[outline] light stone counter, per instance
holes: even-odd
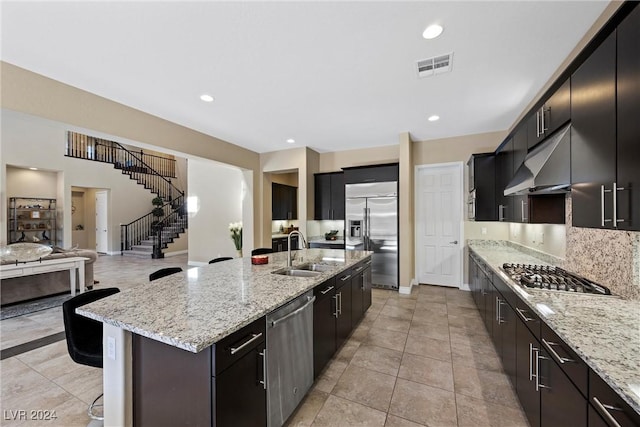
[[[552,262],[544,257],[534,257],[532,253],[525,253],[505,242],[477,241],[469,241],[469,247],[486,262],[501,279],[517,290],[517,294],[569,345],[581,356],[584,361],[608,383],[636,412],[640,413],[640,301],[624,299],[618,296],[598,296],[525,288],[515,283],[500,268],[504,262],[536,264],[548,264]],[[570,266],[564,266],[570,271]]]
[[[126,290],[102,300],[78,308],[77,313],[110,325],[192,352],[198,352],[307,291],[331,277],[352,266],[369,256],[372,252],[319,249],[293,251],[296,255],[295,265],[311,262],[330,263],[334,268],[315,277],[294,277],[272,274],[276,270],[286,266],[287,252],[270,254],[268,265],[252,265],[249,257],[235,259],[195,268]]]

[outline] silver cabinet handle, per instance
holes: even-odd
[[[548,129],[546,126],[545,114],[545,110],[544,106],[540,108],[541,120],[541,135],[544,135],[545,133]],[[547,111],[550,111],[550,108],[548,108]]]
[[[604,404],[599,401],[596,396],[592,396],[592,401],[599,414],[603,416],[607,424],[612,427],[621,427],[620,425],[608,411],[611,410],[622,411],[622,409],[609,405]]]
[[[366,263],[366,265],[371,265],[372,264],[372,260],[370,258]]]
[[[500,206],[499,204],[499,212],[498,210],[499,216],[499,220],[500,222],[504,221],[505,217],[504,216],[504,210],[506,207],[506,206],[501,204]]]
[[[610,222],[613,220],[609,219],[605,219],[605,202],[604,198],[605,194],[610,192],[613,190],[607,190],[604,185],[601,185],[601,214],[601,226],[604,227],[606,222]]]
[[[262,333],[257,333],[259,334],[252,334],[252,338],[251,338],[247,341],[238,347],[231,347],[230,350],[230,354],[233,355],[240,351],[247,346],[253,342],[259,339],[262,335]]]
[[[326,294],[334,288],[335,287],[331,286],[322,291],[319,292],[323,295],[325,295]]]
[[[539,349],[536,349],[536,374],[535,376],[536,380],[535,384],[536,388],[536,391],[538,391],[542,388],[550,389],[551,387],[544,385],[540,382],[540,360],[548,360],[548,358],[540,355]]]
[[[340,280],[344,282],[345,281],[351,278],[352,277],[351,274],[350,274],[346,275],[347,276],[341,278]]]
[[[258,382],[263,385],[263,389],[267,390],[267,378],[266,374],[267,370],[267,360],[266,356],[267,350],[266,347],[263,351],[258,354],[262,357],[263,369],[263,379]]]
[[[499,325],[504,323],[501,313],[501,308],[504,302],[498,297],[496,297],[496,320]]]
[[[626,221],[623,219],[618,219],[617,216],[617,192],[625,190],[625,188],[623,187],[617,187],[617,183],[615,181],[613,184],[613,191],[612,189],[613,197],[613,225],[616,229],[617,228],[617,224]]]
[[[456,239],[455,241],[449,242],[449,244],[458,244],[458,242]]]
[[[535,321],[534,320],[536,319],[527,317],[524,313],[527,310],[523,310],[519,308],[516,308],[516,311],[525,322]]]
[[[338,301],[339,297],[339,292],[332,297],[335,301],[335,312],[333,313],[334,317],[338,317],[340,313],[339,312],[339,305]]]
[[[356,268],[355,271],[355,272],[359,272],[364,269],[364,266],[360,266]]]
[[[529,205],[523,200],[521,200],[521,212],[522,222],[527,221],[528,219],[525,215],[525,205]]]
[[[342,292],[341,292],[337,295],[339,295],[339,308],[338,312],[341,316],[342,312]]]
[[[540,137],[541,134],[540,129],[540,118],[539,114],[540,110],[536,111],[536,136],[539,137]]]
[[[533,370],[533,354],[534,350],[538,351],[537,350],[533,345],[532,343],[529,343],[529,381],[532,381],[534,377]]]
[[[314,296],[312,297],[308,297],[308,301],[305,304],[294,311],[282,317],[271,322],[271,326],[274,327],[288,319],[295,316],[304,310],[315,301],[316,297]]]
[[[552,347],[561,345],[553,342],[550,342],[546,341],[543,337],[542,342],[552,356],[558,363],[563,364],[567,362],[575,362],[575,360],[569,358],[565,358],[558,355],[556,351]]]

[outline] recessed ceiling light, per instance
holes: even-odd
[[[214,99],[213,96],[206,94],[204,94],[200,96],[200,99],[205,102],[213,102]]]
[[[437,115],[433,115],[429,117],[428,120],[429,121],[433,122],[438,120],[441,118]]]
[[[290,144],[296,143],[295,142],[295,140],[290,138],[285,141]]]
[[[435,24],[434,24],[427,27],[422,34],[424,39],[433,39],[439,36],[443,31],[443,27],[439,25]]]
[[[28,168],[31,170],[35,170],[34,171],[38,170],[38,168],[32,167]]]

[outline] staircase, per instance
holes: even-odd
[[[171,178],[175,178],[175,160],[128,149],[119,143],[73,132],[68,132],[65,156],[113,164],[114,167],[163,200],[165,204],[161,206],[162,216],[156,216],[151,212],[125,225],[121,225],[121,255],[148,258],[164,258],[163,250],[187,229],[186,205],[183,192],[172,184]]]

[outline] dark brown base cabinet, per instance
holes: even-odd
[[[317,299],[314,303],[313,326],[314,370],[314,377],[316,379],[336,351],[336,330],[337,306],[335,303],[335,277],[314,288],[314,295]]]
[[[516,365],[517,367],[515,388],[522,407],[526,415],[531,427],[540,427],[540,393],[536,390],[535,365],[535,359],[540,346],[539,342],[523,322],[519,321],[516,325],[517,334],[516,343]]]
[[[531,427],[568,426],[616,426],[611,420],[604,422],[611,415],[620,426],[640,426],[640,415],[627,405],[599,376],[589,369],[584,361],[546,324],[542,321],[498,275],[494,275],[491,270],[472,250],[469,257],[469,274],[472,296],[483,318],[486,329],[501,359],[505,373],[509,376]]]
[[[352,272],[349,270],[336,277],[336,291],[335,300],[338,308],[337,311],[338,315],[336,325],[336,348],[340,348],[351,333],[353,325],[352,320],[353,313],[352,312]]]
[[[266,357],[266,321],[264,317],[255,321],[200,352],[192,353],[133,333],[132,343],[133,426],[212,426],[216,427],[237,426],[265,426],[267,422]],[[331,278],[314,288],[313,342],[314,352],[314,378],[318,375],[352,332],[353,328],[371,304],[371,257]]]
[[[340,348],[363,317],[367,310],[371,305],[372,296],[371,277],[371,259],[369,258],[346,271],[314,288],[315,301],[314,306],[314,378],[318,376],[338,349]]]
[[[144,337],[134,334],[132,342],[133,349],[133,426],[266,426],[266,401],[265,376],[263,358],[265,354],[265,319],[261,318],[199,353],[193,353]],[[245,345],[241,350],[231,354],[231,348],[238,348]]]

